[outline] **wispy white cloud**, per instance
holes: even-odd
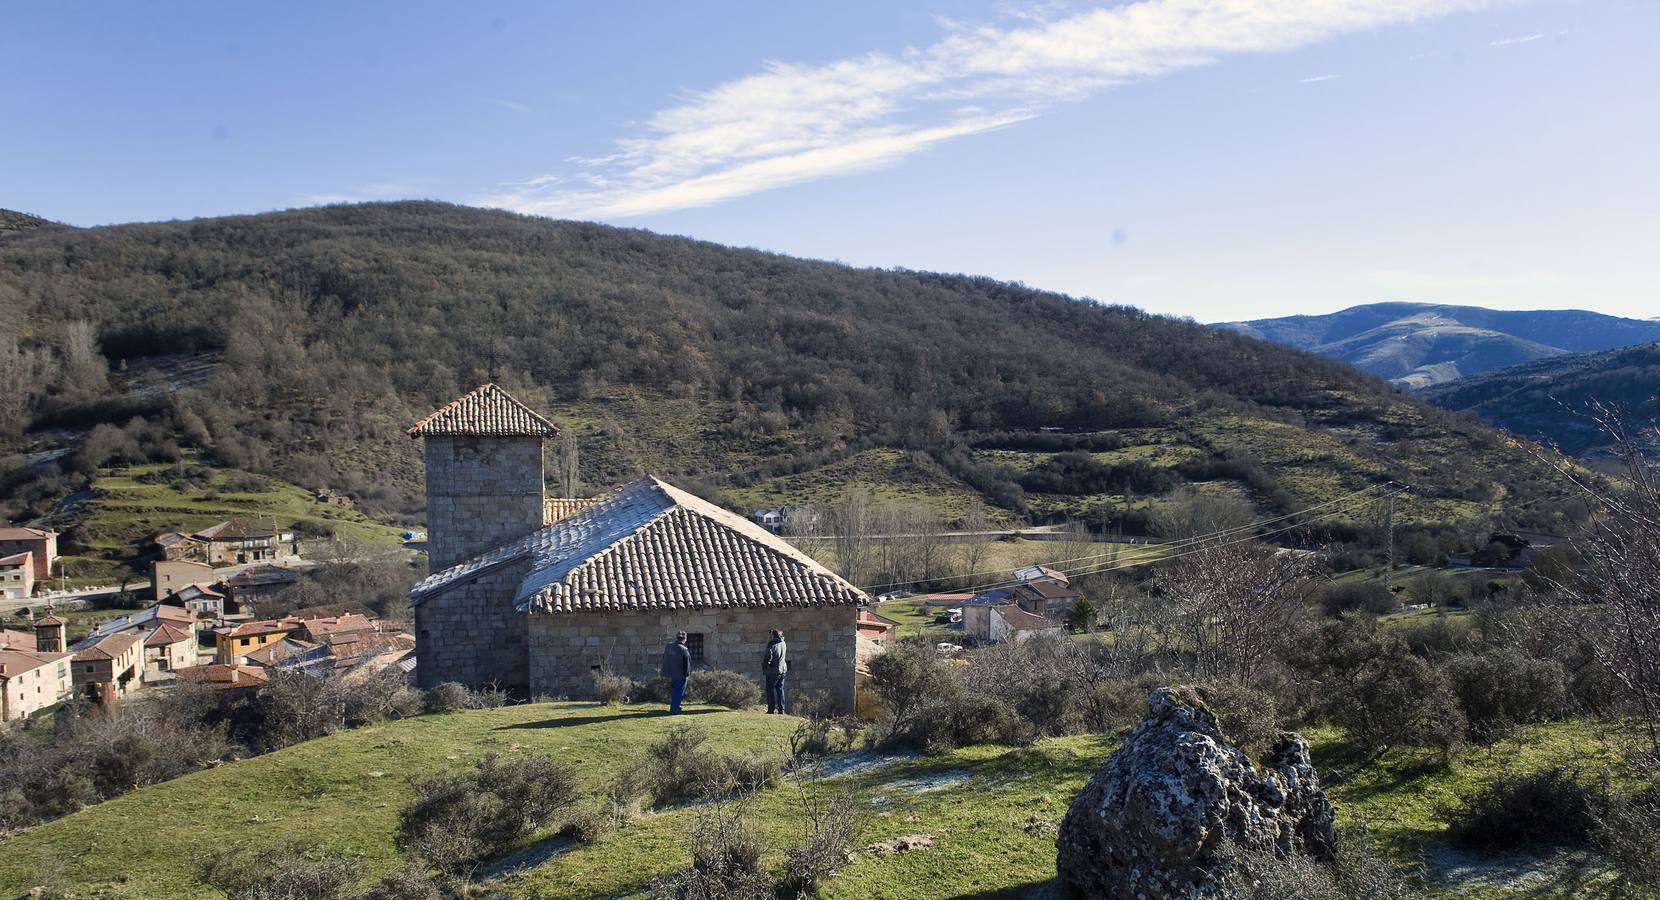
[[[1494,40],[1489,43],[1489,47],[1500,47],[1537,41],[1546,37],[1542,32],[1523,36],[1508,37]]]
[[[544,215],[619,218],[701,206],[777,187],[882,166],[949,141],[1021,123],[1059,104],[1082,99],[1113,86],[1215,62],[1233,55],[1286,51],[1351,32],[1495,5],[1505,0],[1144,0],[1070,15],[1056,6],[1027,4],[1017,25],[970,25],[941,19],[941,37],[931,45],[895,53],[875,52],[818,65],[767,61],[758,72],[697,92],[649,116],[638,133],[619,140],[602,156],[567,158],[560,170],[523,179],[481,199],[484,204]]]
[[[1341,75],[1335,74],[1324,74],[1301,79],[1299,83],[1307,84],[1312,83],[1316,83],[1334,80],[1341,78]]]
[[[507,110],[523,113],[530,113],[535,112],[533,108],[525,104],[507,99],[497,98],[485,98],[485,102]]]

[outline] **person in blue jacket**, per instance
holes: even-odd
[[[679,631],[674,641],[665,646],[660,675],[670,681],[670,694],[669,713],[674,714],[680,713],[691,665],[691,657],[687,642],[687,632]]]

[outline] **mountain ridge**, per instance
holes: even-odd
[[[1517,311],[1445,304],[1394,301],[1354,306],[1326,315],[1304,315],[1224,323],[1220,327],[1338,359],[1404,387],[1419,389],[1496,369],[1567,353],[1601,351],[1660,339],[1660,323],[1573,309]]]

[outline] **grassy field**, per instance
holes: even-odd
[[[195,531],[239,515],[275,519],[283,527],[300,522],[352,539],[390,546],[398,542],[399,529],[378,523],[355,511],[317,502],[310,491],[270,479],[253,479],[238,470],[214,469],[210,483],[178,489],[171,484],[152,480],[174,468],[168,465],[152,464],[99,470],[91,496],[75,513],[72,520],[82,526],[87,538],[87,553],[60,556],[69,584],[110,584],[149,577],[132,563],[144,538],[161,530]],[[250,492],[230,490],[226,483],[264,483],[268,490]]]
[[[268,845],[289,834],[311,835],[336,850],[360,856],[371,874],[400,864],[390,838],[398,809],[411,797],[407,777],[469,765],[485,753],[546,752],[575,765],[591,789],[635,761],[643,746],[678,722],[695,721],[711,733],[710,746],[720,750],[783,749],[797,719],[702,708],[677,720],[645,707],[599,708],[588,704],[554,703],[431,716],[368,727],[145,789],[0,842],[0,895],[13,896],[44,884],[77,898],[213,897],[191,880],[191,858],[206,848]],[[1028,748],[970,747],[930,757],[858,755],[820,786],[851,791],[865,809],[859,845],[917,832],[934,836],[935,848],[886,858],[863,853],[821,893],[832,898],[1020,897],[1044,888],[1054,874],[1053,839],[1044,824],[1058,822],[1068,803],[1115,745],[1117,737],[1095,735],[1046,740]],[[1343,822],[1366,822],[1381,849],[1408,863],[1440,851],[1444,804],[1505,771],[1541,767],[1572,758],[1584,762],[1613,761],[1616,744],[1589,725],[1571,723],[1527,729],[1516,743],[1469,755],[1442,770],[1409,753],[1363,763],[1335,729],[1309,733],[1321,770],[1343,769],[1348,779],[1328,789]],[[513,897],[638,896],[652,878],[687,864],[689,808],[647,814],[595,843],[571,848],[538,865],[503,874],[497,886]],[[760,795],[753,810],[775,866],[799,828],[796,789],[787,782]],[[1421,886],[1427,896],[1519,896],[1501,885],[1431,883]],[[1571,881],[1576,892],[1596,892],[1595,871],[1588,882]],[[1527,896],[1550,896],[1557,879]],[[1582,879],[1586,873],[1572,871],[1548,877]]]

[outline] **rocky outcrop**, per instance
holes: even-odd
[[[1156,689],[1149,697],[1147,715],[1074,800],[1059,827],[1057,865],[1060,876],[1084,897],[1144,900],[1155,898],[1226,897],[1235,857],[1240,851],[1271,852],[1282,857],[1296,851],[1328,859],[1334,846],[1333,809],[1321,791],[1306,741],[1296,734],[1282,733],[1259,767],[1221,736],[1215,717],[1191,688]]]

